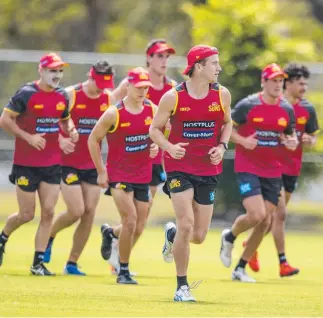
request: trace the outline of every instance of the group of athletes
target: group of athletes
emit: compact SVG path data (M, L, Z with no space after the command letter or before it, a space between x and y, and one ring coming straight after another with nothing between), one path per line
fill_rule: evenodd
M55 52L42 57L39 64L39 79L21 87L6 105L1 116L1 128L16 137L13 166L9 179L15 185L19 211L9 216L0 236L0 267L3 262L6 245L11 234L22 225L33 220L37 191L41 210L39 226L36 234L34 259L30 269L34 276L55 276L44 264L50 262L53 244L59 232L77 222L72 247L63 272L70 275L84 275L77 263L91 232L96 209L102 188L106 189L105 194L112 196L120 215L120 224L114 227L105 224L101 225L102 242L100 255L112 265L119 284L138 284L129 269L129 260L133 247L143 232L158 186L164 184L163 191L171 198L177 222L167 222L165 226L165 241L162 252L164 260L169 263L175 260L177 279L174 301L195 301L191 291L197 284L188 285L187 274L191 243L200 244L205 240L212 217L218 178L222 171L222 160L230 140L236 144L235 167L239 188L246 213L237 218L231 228L222 231L220 257L224 266L230 267L235 239L243 232L250 230L242 256L232 273L232 279L244 282L256 282L245 271L246 263L254 271L260 271L257 249L266 233L273 232L280 265L280 276L289 276L299 273L298 269L289 265L285 255L285 232L286 206L296 186L301 167L303 146L314 146L319 129L314 107L304 98L310 74L304 65L290 64L283 69L277 64L269 64L262 70L261 79L262 90L241 100L231 111L231 93L217 82L221 69L218 49L205 45L194 46L187 54L187 66L183 72L189 79L179 84L166 76L168 58L176 52L165 40L157 39L148 43L146 50L146 68L139 67L132 69L118 87L114 88L114 69L106 60L100 60L91 67L84 82L65 88L59 86L66 64ZM54 219L54 212L60 190L67 209ZM108 152L105 164L102 158L101 146L103 139L107 140Z

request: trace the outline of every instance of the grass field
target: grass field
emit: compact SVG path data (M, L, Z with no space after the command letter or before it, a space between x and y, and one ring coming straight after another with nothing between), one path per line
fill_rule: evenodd
M72 228L66 230L57 237L53 250L53 261L48 267L57 273L58 277L35 277L29 275L29 267L33 257L33 237L36 230L36 224L30 224L22 227L11 237L8 243L3 266L0 270L0 316L124 316L268 316L323 316L322 237L312 235L288 234L288 255L292 263L300 267L301 271L299 276L282 279L278 277L277 260L271 238L267 237L260 250L262 266L261 272L253 276L259 281L255 284L244 284L230 281L230 270L222 267L218 258L219 244L219 232L212 230L202 246L192 246L189 274L190 282L204 280L194 294L198 303L173 303L172 299L175 287L175 269L173 264L162 263L161 250L163 239L163 232L161 228L148 228L134 250L131 266L132 270L138 272L138 286L123 286L115 284L115 277L110 275L107 263L102 260L99 253L100 241L99 227L95 226L89 242L80 261L82 268L89 275L85 277L69 277L61 275L71 244ZM241 240L238 240L233 258L237 259L241 250Z

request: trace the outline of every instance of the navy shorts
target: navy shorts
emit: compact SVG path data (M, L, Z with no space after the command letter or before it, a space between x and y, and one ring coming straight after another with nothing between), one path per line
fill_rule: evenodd
M198 204L205 205L209 205L214 204L215 198L215 194L218 183L218 179L217 176L198 176L181 172L169 172L167 175L167 181L163 187L163 191L171 198L171 193L179 193L191 188L194 190L194 199Z
M134 192L134 198L139 201L145 202L149 202L150 196L149 184L140 184L124 182L111 182L110 184L109 182L109 187L104 194L108 195L112 195L111 192L111 188L120 189L124 190L126 192Z
M282 176L282 180L283 188L284 188L286 192L292 193L296 190L298 183L297 184L298 178L298 176L291 176L283 174Z
M256 175L249 173L237 173L237 179L240 193L243 199L253 196L258 195L263 195L264 200L268 201L277 206L279 201L280 193L282 185L282 181L281 178L270 178L260 177Z
M97 185L97 179L98 175L96 169L78 169L71 167L63 166L61 167L62 173L62 181L67 185L80 185L82 181L83 182L88 183L93 185Z
M160 184L164 183L166 180L166 174L162 165L157 164L153 164L152 177L152 179L150 183L151 186L157 186Z

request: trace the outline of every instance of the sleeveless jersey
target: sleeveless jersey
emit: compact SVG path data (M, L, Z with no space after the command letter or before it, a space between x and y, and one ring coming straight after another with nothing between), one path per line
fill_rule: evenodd
M159 90L156 89L150 86L147 94L146 97L151 100L154 104L158 106L159 103L162 96L176 85L175 81L167 77L164 77L164 84L163 89ZM162 163L162 150L159 150L159 152L157 156L153 159L152 160L153 164L161 165Z
M150 157L149 158L151 141L149 137L149 130L153 117L153 105L150 100L144 100L143 105L143 110L137 114L133 114L127 111L122 100L115 106L117 113L117 120L116 124L113 128L107 135L108 149L107 166L107 170L110 182L125 182L141 184L145 184L150 182L152 178L152 161Z
M82 170L95 169L95 167L89 152L87 142L89 136L94 126L100 117L110 105L110 96L103 92L97 99L89 98L84 92L82 88L82 84L79 84L74 87L74 101L71 101L70 115L79 134L79 139L75 147L75 151L70 154L64 154L62 151L62 166L67 166Z
M173 159L166 151L164 155L165 165L166 172L170 172L177 171L199 176L213 176L222 173L222 162L218 165L212 165L208 152L213 147L218 146L222 127L224 122L224 115L225 111L222 104L220 94L221 86L217 83L210 84L209 93L205 98L197 100L193 98L188 94L185 81L174 88L177 95L177 103L170 120L172 128L169 137L169 141L173 144L181 142L187 142L190 144L186 147L186 155L180 160Z

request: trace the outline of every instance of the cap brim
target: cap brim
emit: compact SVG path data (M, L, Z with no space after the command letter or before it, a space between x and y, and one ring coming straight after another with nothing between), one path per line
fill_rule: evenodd
M141 81L136 83L132 83L135 87L140 88L138 87L150 86L152 87L153 86L151 82L149 81Z
M59 67L65 67L69 66L69 64L65 62L61 61L56 61L58 62L54 62L44 67L47 68L51 68L51 69Z
M168 52L170 54L174 54L176 53L175 49L170 47L165 47L167 48L161 48L156 50L154 53L161 53Z
M188 65L184 70L182 73L182 74L187 75L193 66L194 65Z
M281 76L285 78L289 77L288 76L286 73L282 72L277 72L273 73L266 77L268 79L273 79L277 77Z
M101 81L101 82L94 79L95 82L97 87L100 89L114 89L114 83L110 81Z

